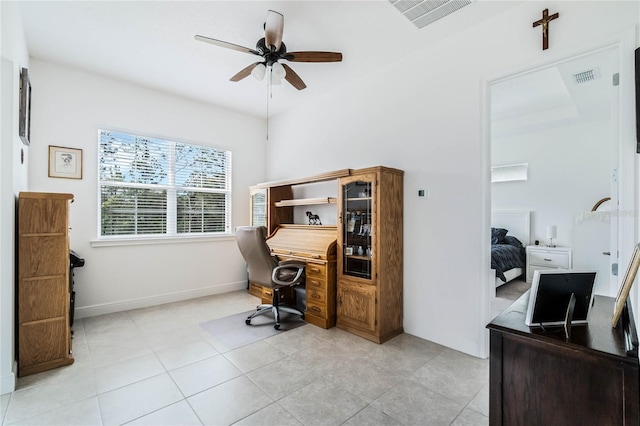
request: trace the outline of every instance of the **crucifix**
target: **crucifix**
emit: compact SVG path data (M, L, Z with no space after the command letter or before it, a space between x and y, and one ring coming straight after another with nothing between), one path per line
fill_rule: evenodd
M548 48L549 26L549 22L559 17L559 13L556 13L550 16L548 14L548 9L544 9L541 19L537 21L533 22L533 27L542 26L543 40L543 50L549 49Z

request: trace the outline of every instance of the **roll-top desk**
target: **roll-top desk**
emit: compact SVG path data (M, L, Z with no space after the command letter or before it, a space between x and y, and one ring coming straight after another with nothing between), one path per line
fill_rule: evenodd
M587 325L573 326L570 339L566 339L562 328L541 329L525 326L525 319L529 296L528 291L488 325L490 333L490 425L639 425L640 420L638 340L631 308L628 301L617 328L611 328L614 299L609 297L595 296Z
M336 325L336 226L280 225L272 235L266 241L272 253L282 259L295 259L304 261L306 265L306 297L307 309L305 313L305 320L310 323L326 329ZM256 285L250 283L250 288Z

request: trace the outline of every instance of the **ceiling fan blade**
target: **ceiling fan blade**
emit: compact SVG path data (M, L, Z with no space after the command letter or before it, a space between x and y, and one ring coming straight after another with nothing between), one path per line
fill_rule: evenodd
M306 88L306 85L302 80L288 65L284 64L282 64L284 68L286 71L285 79L298 90L302 90Z
M342 62L342 53L336 52L307 51L306 51L300 52L288 52L283 58L287 60L293 62Z
M275 51L279 51L282 41L284 23L284 19L283 15L273 10L269 10L267 16L265 24L265 44L269 49L273 45Z
M262 56L256 50L245 47L231 43L199 35L195 35L194 38L199 41L200 41L221 47L227 48L238 51L257 55Z
M256 62L246 67L233 76L230 80L236 82L241 80L250 75L252 71L257 65L261 64L261 62Z

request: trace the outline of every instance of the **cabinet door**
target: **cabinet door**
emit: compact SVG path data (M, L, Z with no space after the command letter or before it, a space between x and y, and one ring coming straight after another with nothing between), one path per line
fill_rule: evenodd
M367 332L375 333L376 329L376 288L371 285L353 283L341 281L339 284L337 294L338 307L337 308L339 321L344 323L344 325L351 326Z
M267 196L266 189L262 188L258 188L250 187L250 226L267 226Z
M338 233L338 246L339 254L338 271L339 277L347 277L360 279L371 282L374 273L373 268L376 252L375 240L377 231L373 225L376 221L375 204L376 189L375 182L375 174L366 174L352 177L340 179L339 196L338 202L340 207L339 216L341 229Z

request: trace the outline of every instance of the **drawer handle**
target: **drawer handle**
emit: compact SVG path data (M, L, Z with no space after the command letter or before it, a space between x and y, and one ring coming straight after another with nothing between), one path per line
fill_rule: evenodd
M312 306L307 309L317 312L321 312L321 309L317 307L313 306Z
M322 256L318 255L312 255L311 257L315 259L318 259Z
M311 271L319 273L320 271L320 269L318 268L309 268Z
M544 258L545 261L552 261L552 259L550 259Z
M320 283L318 281L312 280L311 279L310 284L311 284L319 287L320 285Z
M312 298L319 299L321 299L321 296L317 294L314 293L312 296Z

